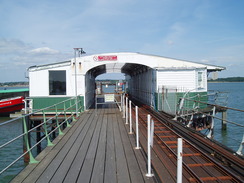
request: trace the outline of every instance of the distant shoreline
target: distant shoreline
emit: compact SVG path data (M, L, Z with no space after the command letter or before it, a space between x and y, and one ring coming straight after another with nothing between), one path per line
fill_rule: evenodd
M215 80L211 79L208 80L208 82L239 82L237 83L242 82L244 82L244 77L228 77L226 78L219 78Z
M227 83L232 82L239 82L237 83L241 82L244 82L244 81L207 81L210 82L229 82Z
M29 85L12 85L10 86L6 85L4 86L0 86L2 88L6 88L19 87L29 87Z

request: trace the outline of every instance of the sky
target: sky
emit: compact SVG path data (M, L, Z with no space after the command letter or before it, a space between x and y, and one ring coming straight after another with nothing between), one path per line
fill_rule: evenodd
M136 52L155 55L215 65L226 67L226 70L219 73L219 77L232 77L239 76L244 77L244 25L243 21L244 17L244 0L238 0L123 0L43 0L39 1L27 0L0 0L0 82L28 81L27 76L28 76L27 69L31 66L59 62L69 60L74 57L74 52L73 48L83 48L88 55L93 54L117 52Z

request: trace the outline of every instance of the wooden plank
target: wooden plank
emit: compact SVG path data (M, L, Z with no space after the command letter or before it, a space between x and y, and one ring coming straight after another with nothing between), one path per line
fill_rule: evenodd
M137 149L135 149L136 144L136 140L135 138L136 134L130 134L128 135L130 143L134 152L138 166L139 166L143 176L144 182L149 183L156 182L158 181L156 181L154 176L152 177L148 177L146 176L147 172L147 161L145 151L144 152L143 148ZM128 133L129 131L129 125L124 125L125 128ZM124 124L126 123L124 122L123 122Z
M135 149L134 147L134 151L137 159L138 164L140 167L142 174L143 174L144 182L147 183L155 182L154 178L156 177L146 177L147 171L147 161L145 153L143 149L142 148L140 149ZM130 141L132 145L135 144L136 144L135 139L135 137L131 136L129 136ZM129 127L128 126L127 131L129 131Z
M74 160L77 155L78 151L80 148L84 140L89 128L91 127L91 124L93 120L92 121L90 120L91 122L87 125L84 128L80 133L76 140L74 141L73 145L68 153L64 158L61 164L55 173L51 180L52 181L58 182L62 182L65 178L66 175ZM95 119L93 118L92 118L90 119Z
M89 127L89 122L83 125L82 124L82 128L78 128L78 129L71 137L64 146L57 150L60 151L55 156L49 165L45 169L40 177L37 182L45 182L50 181L54 174L60 166L63 161L64 158L69 152L80 133L81 130L82 132L84 128L83 127L88 125ZM52 154L48 155L52 157Z
M105 169L104 178L104 182L108 183L112 183L117 182L116 169L116 160L115 151L114 134L115 136L113 129L113 122L112 115L109 115L108 117L107 132L107 136L106 141L107 139L106 148L106 154Z
M84 163L81 170L80 174L77 181L79 182L86 183L90 182L92 172L94 163L94 160L96 155L98 144L98 142L100 134L102 121L101 117L101 113L97 121L97 124L91 140L88 151L87 152Z
M29 175L39 164L40 163L33 163L35 164L30 164L17 175L11 182L19 182L17 183L24 181ZM50 147L46 147L35 159L38 161L42 161L47 155L55 146L48 146ZM63 133L67 135L71 135L74 131L77 128L65 128L63 131ZM52 143L56 145L57 144L63 139L64 135L60 135L56 137ZM72 125L77 127L82 120L80 118L79 122L73 122ZM82 115L83 118L85 118L84 112Z
M112 115L114 124L113 126L114 128L114 136L116 147L115 145L116 159L117 175L117 179L118 183L123 182L127 183L130 182L130 179L128 167L126 161L125 153L124 150L121 138L121 136L118 125L118 122L116 118L116 115Z
M31 164L27 166L25 171L28 171L29 173L30 174L26 174L22 181L19 180L17 181L16 182L32 182L34 181L41 175L42 171L37 170L41 167L43 167L43 170L49 164L51 158L49 154L53 149L56 154L58 153L57 149L58 149L66 143L74 132L76 131L78 126L82 123L82 120L80 120L72 124L73 125L71 128L67 128L63 131L64 133L64 135L62 136L58 136L53 142L54 146L48 147L41 152L37 157L36 160L40 161L39 163L35 164ZM15 182L15 181L14 179L13 182ZM57 144L54 143L58 142L57 143ZM55 156L54 154L53 158ZM23 173L19 174L22 175L22 174ZM50 159L48 159L49 157Z
M103 181L104 179L104 169L105 161L106 147L107 125L108 119L108 115L105 113L103 117L101 132L100 134L98 147L97 150L95 161L92 175L91 182L95 183L99 183Z
M99 113L102 110L98 110L100 111L97 111L97 116L94 112L94 118L90 128L89 129L81 146L70 168L67 173L66 178L65 176L64 182L70 182L68 183L74 182L78 181L77 180L82 167L88 150L91 139L94 133L95 127L98 119Z
M89 123L85 123L81 122L80 125L72 127L70 128L74 128L74 132L69 136L64 135L64 140L60 141L60 143L58 143L48 155L38 166L32 173L25 181L26 182L33 182L37 181L42 182L46 181L46 182L50 180L55 172L55 171L62 161L62 159L67 153L71 147L72 143L76 138L82 129L83 129L84 125L86 125ZM90 114L86 117L89 118ZM62 148L64 151L61 152Z
M152 178L148 179L144 174L146 169L146 163L140 150L134 150L131 142L135 140L132 135L128 135L127 131L118 108L113 104L105 104L103 109L98 109L96 114L93 110L84 113L83 118L74 124L67 134L62 137L62 140L57 143L52 149L34 169L31 173L26 174L25 182L104 182L108 183L119 182L131 182L135 183L148 182L154 182ZM139 160L136 155L140 155Z
M144 182L144 179L141 171L136 159L135 155L133 151L133 147L131 145L129 140L128 133L126 130L122 120L121 117L117 116L119 128L121 135L122 140L125 153L128 167L131 180L131 182Z

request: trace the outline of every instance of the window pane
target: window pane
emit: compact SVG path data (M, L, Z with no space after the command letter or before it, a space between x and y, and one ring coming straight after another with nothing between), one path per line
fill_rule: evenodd
M203 88L203 72L198 72L198 87Z
M66 95L66 71L49 71L49 94L52 95Z

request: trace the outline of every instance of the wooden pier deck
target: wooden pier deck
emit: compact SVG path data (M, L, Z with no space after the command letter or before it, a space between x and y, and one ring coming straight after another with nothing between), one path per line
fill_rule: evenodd
M78 121L72 123L72 127L64 129L65 134L57 137L53 142L54 146L49 146L40 154L35 158L40 162L35 164L30 164L11 182L22 182L31 183L36 182L40 183L55 182L80 182L84 183L89 182L104 182L108 183L123 182L127 183L131 182L136 183L149 182L155 182L155 178L149 178L145 176L147 169L146 161L143 155L143 151L134 149L135 145L134 135L129 135L128 132L127 127L122 119L121 114L113 103L109 107L98 109L96 114L94 108L82 114Z

